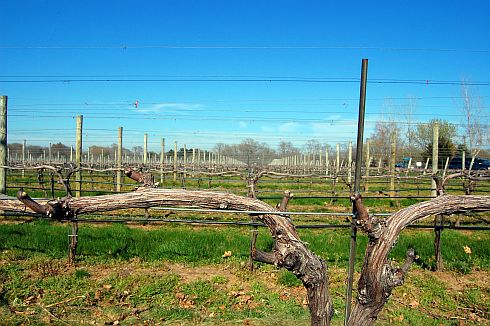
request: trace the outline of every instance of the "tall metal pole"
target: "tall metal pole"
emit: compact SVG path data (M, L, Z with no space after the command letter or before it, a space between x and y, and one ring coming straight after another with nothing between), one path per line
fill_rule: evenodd
M7 166L7 155L8 151L7 144L7 104L8 96L0 96L0 166ZM6 194L6 172L5 168L0 168L0 194Z
M359 194L360 190L361 171L362 163L362 152L363 144L364 124L366 93L367 70L368 66L368 59L362 59L360 94L359 109L357 142L356 159L355 171L354 192ZM357 219L356 213L353 208L354 215L351 222L351 237L350 248L349 263L348 280L346 298L345 321L346 326L350 317L351 310L352 292L356 251L357 233L357 229L356 225Z

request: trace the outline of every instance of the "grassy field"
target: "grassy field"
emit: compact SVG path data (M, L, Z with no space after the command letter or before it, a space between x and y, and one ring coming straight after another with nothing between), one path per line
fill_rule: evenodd
M109 325L158 324L183 325L195 324L216 325L309 325L309 317L304 288L292 273L256 262L253 273L248 266L250 227L224 226L207 226L153 223L139 224L80 224L77 262L74 266L67 263L69 224L36 219L19 221L3 218L0 222L0 325L44 325L102 324ZM390 257L397 262L403 262L408 247L415 248L418 257L404 285L395 289L392 297L380 316L379 325L467 325L488 324L490 319L490 233L486 231L461 231L443 230L442 235L442 253L446 270L434 273L434 230L410 230L404 230ZM287 208L291 211L351 213L348 187L341 183L335 184L330 180L275 180L264 178L258 184L258 196L273 206L279 202L284 190L291 190L295 195ZM344 317L344 297L347 274L349 229L299 229L299 234L312 250L328 262L331 292L335 304L334 325L341 325ZM369 183L369 189L364 202L372 213L391 212L423 200L419 198L390 199L387 195L388 181L379 179ZM245 182L235 177L178 180L175 184L169 175L162 186L168 187L222 191L246 195ZM43 187L39 184L35 173L27 172L23 178L19 173L8 175L9 194L14 195L18 188L25 187L32 197L51 197L49 174L45 173ZM85 173L84 195L104 194L113 190L112 176ZM172 212L170 219L192 219L230 221L250 221L247 215L214 213ZM429 180L424 180L396 183L399 195L428 196ZM293 221L297 224L321 223L344 224L348 221L346 216L294 216ZM81 216L85 218L142 218L144 210L129 209L97 216ZM266 228L259 228L258 247L269 251L273 242ZM356 270L360 270L367 238L360 234ZM462 218L461 223L488 223L489 214ZM452 193L464 193L460 180L453 180L449 185ZM161 217L170 211L149 210L152 217ZM124 190L129 191L137 185L126 178ZM54 197L66 195L56 183ZM476 193L485 194L487 184L476 188ZM230 257L224 257L224 252L231 252ZM432 224L432 218L424 222Z
M256 264L252 273L247 266L250 231L249 227L206 227L175 225L81 225L79 233L79 256L75 266L66 265L66 257L69 228L66 224L44 221L36 221L29 223L0 223L0 319L6 324L136 324L187 324L308 325L308 315L303 287L291 273L266 265ZM405 284L395 290L392 298L380 318L380 324L427 324L427 317L431 320L428 324L488 324L490 305L490 235L486 232L469 232L443 231L442 245L446 271L434 273L433 231L404 231L393 252L392 259L402 261L409 246L415 248L419 257ZM334 324L341 324L343 317L345 285L349 234L348 230L299 230L302 239L308 242L312 250L329 262L331 291L335 305ZM260 229L258 248L270 249L272 242L267 230ZM366 240L361 235L357 265L359 271ZM231 257L223 257L224 251L231 251Z

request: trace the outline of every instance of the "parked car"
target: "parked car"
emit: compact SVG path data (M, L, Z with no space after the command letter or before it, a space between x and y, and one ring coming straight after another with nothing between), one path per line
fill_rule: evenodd
M397 168L407 168L410 161L410 158L408 157L404 157L406 158L403 158L401 162L396 163L395 166Z
M490 170L490 160L485 158L475 157L472 168L472 170ZM461 169L462 167L462 157L457 156L459 157L453 157L450 161L448 167L448 169ZM467 157L466 159L465 157L465 169L469 169L472 160L471 157Z

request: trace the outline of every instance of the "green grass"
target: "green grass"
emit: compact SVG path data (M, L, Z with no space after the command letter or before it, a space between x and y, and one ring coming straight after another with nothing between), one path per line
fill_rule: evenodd
M205 227L178 225L153 226L136 228L121 224L93 226L82 224L79 231L79 256L76 268L67 267L66 260L69 225L44 221L20 224L0 224L0 318L8 324L48 323L53 320L42 307L58 318L81 321L97 319L104 323L111 323L119 319L124 326L144 321L156 323L216 324L249 320L258 325L308 325L308 310L297 296L287 294L303 288L293 273L283 270L276 271L273 266L257 264L257 271L253 274L243 267L247 264L250 228L226 227ZM476 311L480 319L489 308L490 290L471 285L456 292L428 270L433 266L433 231L405 230L392 253L392 259L402 263L407 247L414 247L420 256L403 286L395 289L394 297L380 316L380 324L421 324L429 316L436 316L429 324L451 325L450 311L456 311L459 317L465 314L460 307ZM300 235L312 250L328 261L330 269L329 282L335 308L333 324L338 326L343 321L345 274L348 258L349 230L301 230ZM489 234L485 232L463 232L444 230L442 234L444 262L448 268L459 273L467 273L476 269L486 270L490 267ZM184 263L187 268L199 270L201 266L226 266L226 273L188 279L167 268L166 264ZM258 247L269 251L272 244L268 230L260 229ZM357 268L359 272L367 237L359 235ZM222 258L223 252L232 250L232 257ZM463 246L471 248L472 254L465 253ZM419 308L408 306L415 299ZM274 278L263 278L270 274L276 274Z
M166 261L199 264L219 263L225 261L222 256L225 251L232 251L232 256L227 260L247 261L249 254L250 227L205 227L181 225L166 225L162 227L139 228L121 224L115 224L100 226L81 224L79 230L79 244L77 252L79 261L95 262L106 261L127 261L136 257L144 261ZM70 225L40 220L31 223L17 224L0 224L0 258L4 257L10 260L40 257L48 257L52 259L66 258ZM446 269L467 273L475 268L490 269L490 247L488 243L490 236L488 232L463 232L445 229L442 233L442 253ZM350 238L350 230L343 229L325 230L299 229L299 233L303 241L307 242L311 250L327 260L330 265L341 267L346 266L348 259L348 249ZM427 269L433 269L435 265L433 244L434 232L423 230L404 230L390 256L399 263L403 262L408 248L414 248L419 258L415 263ZM257 247L269 251L272 246L272 240L267 229L260 227ZM358 238L358 269L361 263L367 240L361 233ZM464 251L465 246L471 249L471 255Z

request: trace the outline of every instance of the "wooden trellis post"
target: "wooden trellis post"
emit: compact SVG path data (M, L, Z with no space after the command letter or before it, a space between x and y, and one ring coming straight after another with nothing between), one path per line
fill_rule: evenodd
M117 155L116 162L118 170L117 172L117 176L116 185L117 183L116 190L117 192L121 192L122 186L122 170L121 172L122 166L122 151L123 131L123 127L119 127L118 132L118 140Z
M143 164L146 165L147 165L148 157L148 135L146 132L144 135L144 145L143 160Z
M69 245L68 260L70 264L73 264L75 261L78 242L78 221L71 221L71 234L69 234ZM75 152L76 160L77 169L82 169L81 168L82 144L83 119L83 115L76 116L76 154ZM76 180L77 178L76 187L76 197L81 197L82 189L82 175L81 170L76 171Z
M160 163L160 184L163 185L164 179L164 173L165 155L165 138L162 138L161 142L161 146Z
M8 152L7 141L7 100L8 100L7 96L0 96L0 166L7 166L7 156ZM5 168L0 168L0 194L6 194L6 172Z

